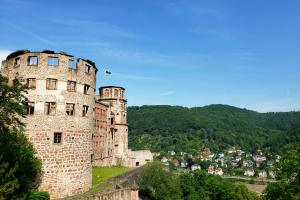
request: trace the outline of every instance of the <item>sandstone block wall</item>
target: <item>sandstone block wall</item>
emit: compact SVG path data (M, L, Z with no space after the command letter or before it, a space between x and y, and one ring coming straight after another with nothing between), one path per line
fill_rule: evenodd
M81 59L77 60L76 69L69 69L69 63L74 59L72 56L60 53L48 52L33 52L25 51L10 55L7 60L3 62L2 73L8 77L11 82L17 76L24 78L25 82L28 78L35 79L35 88L29 90L28 99L34 106L34 113L27 116L24 120L27 126L25 132L28 137L36 149L38 154L42 161L42 173L40 186L40 190L49 191L51 198L57 198L75 194L80 192L87 191L91 186L91 175L92 133L94 129L93 110L95 103L95 81L96 69L91 62ZM55 103L55 112L48 116L45 105L46 101ZM47 79L56 79L56 89L47 89ZM66 113L66 103L74 104L74 114L70 116ZM76 81L75 91L68 91L68 81ZM48 63L49 57L55 57L58 61L58 65L53 66ZM32 65L28 64L30 56L36 56L37 60L36 64ZM83 105L88 106L87 115L83 117ZM61 134L60 142L56 143L55 133ZM84 95L84 89L86 84L90 87ZM85 72L86 64L90 67L89 72Z

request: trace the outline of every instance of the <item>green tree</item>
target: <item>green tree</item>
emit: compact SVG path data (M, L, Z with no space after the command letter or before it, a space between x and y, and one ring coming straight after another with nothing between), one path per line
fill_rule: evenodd
M279 169L278 173L276 178L280 180L280 182L274 183L268 185L264 192L266 200L280 199L300 199L300 148L298 145L294 145L292 149L287 150L287 151L281 159L278 165L277 166Z
M40 193L33 189L37 186L34 184L41 169L41 161L36 157L34 149L32 145L27 138L22 132L24 125L20 119L26 115L25 95L28 89L26 85L22 85L21 79L15 79L12 84L8 84L8 80L0 74L0 200L27 199L49 199L48 193L42 192Z
M181 193L178 176L177 178L174 174L170 172L166 171L166 170L162 164L158 162L151 162L153 163L148 163L144 168L140 179L138 183L141 191L141 193L145 194L148 198L155 200L177 200L181 199L182 194Z
M20 128L24 126L25 125L21 122L20 118L25 117L26 113L26 109L25 100L26 99L25 95L28 91L28 87L24 84L22 84L22 79L18 78L14 79L12 83L13 84L8 84L8 79L0 74L0 129L1 133L6 132L11 127Z
M293 195L291 190L290 189L289 185L283 182L279 182L275 183L269 183L264 192L264 200L291 200L293 199Z

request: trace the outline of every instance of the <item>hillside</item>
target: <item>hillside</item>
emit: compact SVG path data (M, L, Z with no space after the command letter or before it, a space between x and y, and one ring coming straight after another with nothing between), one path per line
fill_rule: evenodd
M177 151L194 152L205 147L209 147L214 150L223 149L233 145L249 151L259 148L269 149L272 151L278 151L287 144L300 142L300 112L261 113L226 105L209 105L211 106L189 108L177 106L143 106L139 107L135 106L128 108L129 138L129 147L133 149L149 149L152 151L166 151L173 150Z

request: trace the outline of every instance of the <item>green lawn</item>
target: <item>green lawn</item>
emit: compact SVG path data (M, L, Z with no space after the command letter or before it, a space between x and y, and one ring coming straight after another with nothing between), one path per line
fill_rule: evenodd
M128 171L128 168L124 167L93 167L92 174L92 182L93 186L106 180L112 177L119 175Z

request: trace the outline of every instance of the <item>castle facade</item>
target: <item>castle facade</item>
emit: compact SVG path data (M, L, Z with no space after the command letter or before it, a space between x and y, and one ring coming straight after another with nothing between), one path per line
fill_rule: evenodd
M92 185L92 166L107 166L120 165L130 167L140 166L153 159L150 151L131 151L128 146L127 101L125 97L125 88L116 86L107 86L99 88L99 95L95 95L96 89L96 78L97 68L94 62L86 59L79 58L75 61L73 56L63 52L58 53L46 50L41 52L31 52L27 50L12 52L2 64L1 72L11 82L17 77L21 77L30 88L28 92L26 101L28 105L27 117L22 120L26 123L25 133L34 146L39 157L42 161L42 171L39 189L50 193L51 198L61 198L89 190Z

